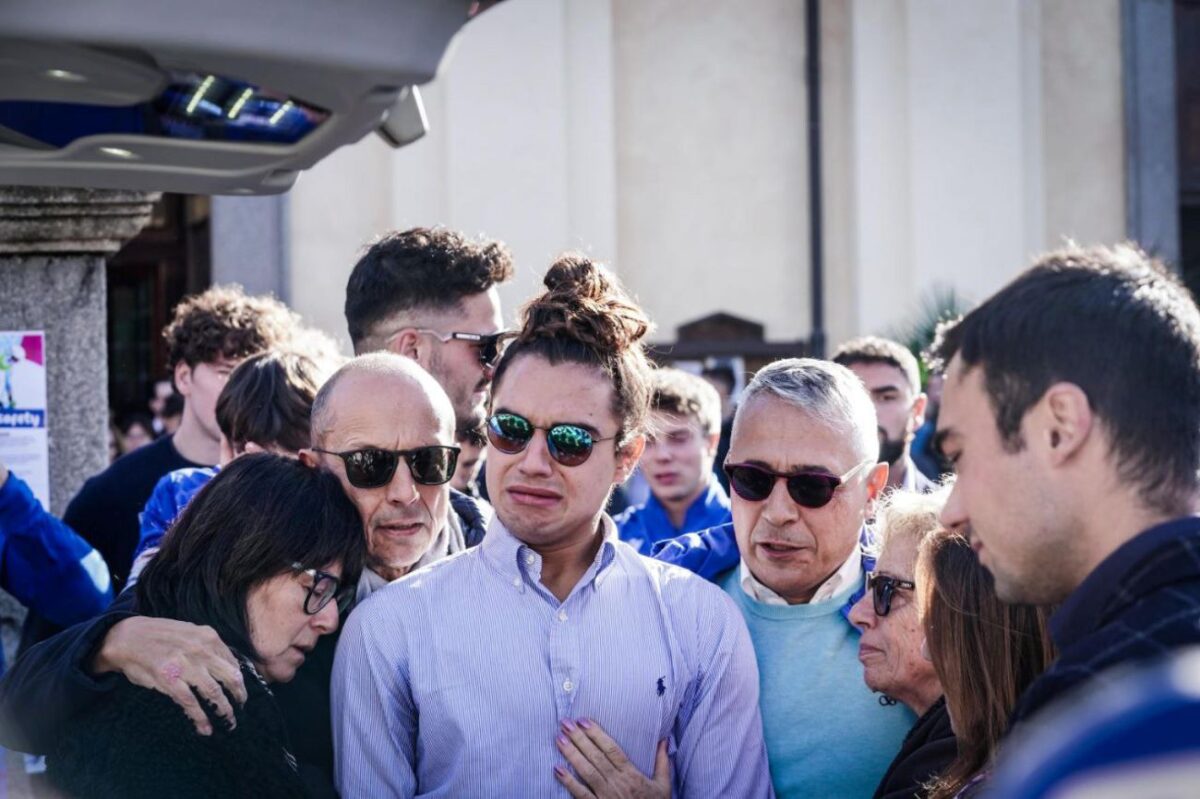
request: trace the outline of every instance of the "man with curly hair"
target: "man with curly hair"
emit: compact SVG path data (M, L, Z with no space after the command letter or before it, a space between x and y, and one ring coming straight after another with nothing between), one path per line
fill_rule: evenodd
M231 371L246 357L288 342L298 326L298 316L270 296L247 296L238 286L215 286L202 293L187 297L176 308L173 319L163 333L168 348L168 363L178 393L184 397L184 410L178 431L121 458L104 471L88 480L68 506L63 520L102 554L112 575L115 591L119 593L128 575L139 538L138 517L158 480L169 472L185 467L212 466L218 462L220 434L215 415L216 401Z
M356 355L385 349L415 360L439 382L452 400L459 434L480 429L482 424L491 370L499 354L503 336L503 320L496 286L513 277L512 254L498 241L472 241L461 234L444 228L417 228L385 234L365 251L353 270L347 286L345 315Z

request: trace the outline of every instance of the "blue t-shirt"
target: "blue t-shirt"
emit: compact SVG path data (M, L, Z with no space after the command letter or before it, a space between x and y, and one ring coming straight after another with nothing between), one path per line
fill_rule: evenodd
M730 498L715 479L710 479L706 490L699 495L687 509L682 526L677 528L672 524L667 510L653 493L644 504L630 508L615 518L620 539L628 543L644 555L650 555L656 543L687 533L704 530L728 523L732 520Z

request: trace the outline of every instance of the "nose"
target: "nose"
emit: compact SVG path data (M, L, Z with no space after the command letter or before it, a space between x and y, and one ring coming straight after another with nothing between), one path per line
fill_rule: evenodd
M410 504L418 498L417 487L406 462L401 459L393 476L386 489L388 501L393 504L404 505Z
M849 614L849 619L851 623L864 630L871 628L874 624L876 620L869 592L861 597L852 607Z
M763 502L762 516L770 524L781 527L796 519L798 514L798 506L791 498L782 479L776 479L772 485L771 492Z
M670 448L661 442L655 442L649 446L651 458L656 461L665 463L671 460L671 453Z
M969 518L963 500L960 481L956 481L952 487L950 493L942 510L939 515L939 519L943 526L950 530L961 534L965 534Z
M336 601L330 601L328 604L312 617L312 625L319 635L327 634L335 631L339 625L338 606Z
M520 456L519 469L524 474L536 476L550 474L552 470L552 458L549 452L545 430L536 430L533 436Z

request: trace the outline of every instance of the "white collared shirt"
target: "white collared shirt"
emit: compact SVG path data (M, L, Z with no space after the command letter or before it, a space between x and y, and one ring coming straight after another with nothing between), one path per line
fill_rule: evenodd
M851 554L838 570L818 587L809 603L819 603L831 599L860 576L862 567L861 563L862 553L857 543ZM743 558L740 562L740 585L747 595L756 601L769 605L785 605L789 604L785 599L755 578Z

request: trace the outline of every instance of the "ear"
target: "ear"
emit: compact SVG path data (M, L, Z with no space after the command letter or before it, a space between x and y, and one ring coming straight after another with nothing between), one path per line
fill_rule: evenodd
M715 457L718 447L720 439L720 432L718 431L707 436L707 455L710 457Z
M1060 382L1049 387L1037 405L1038 413L1029 418L1034 428L1028 433L1047 454L1049 463L1056 466L1064 463L1073 457L1083 447L1094 426L1094 415L1086 394L1080 387L1072 383Z
M911 435L925 423L925 413L929 399L925 393L920 393L914 400L910 410L908 426L908 431Z
M645 435L639 435L617 452L617 465L613 480L617 484L624 483L636 468L639 460L645 449L646 439Z
M175 390L181 395L186 398L190 397L192 386L192 369L186 362L182 360L176 364L174 371L174 380Z
M879 498L882 492L886 487L889 474L889 464L881 462L873 466L867 478L868 501L873 502Z
M319 465L318 454L311 449L307 448L299 450L298 457L301 463L311 468L315 468Z
M428 360L430 348L425 346L428 340L413 328L405 328L393 336L389 343L388 349L393 352L416 361L425 368L425 363L422 359Z
M242 454L264 453L272 451L263 447L257 443L252 441L247 441L244 445Z

